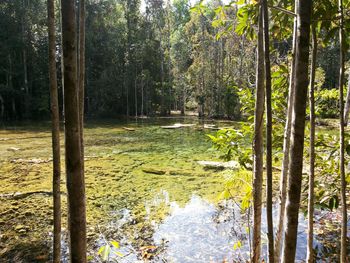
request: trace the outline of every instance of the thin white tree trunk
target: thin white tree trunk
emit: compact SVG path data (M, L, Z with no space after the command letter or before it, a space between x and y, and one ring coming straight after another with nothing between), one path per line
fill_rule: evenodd
M296 32L297 30L297 20L295 17L294 22L293 38L292 51L292 58L290 66L289 84L288 93L288 103L287 114L284 133L283 152L282 170L280 180L280 190L279 197L280 201L279 208L278 221L276 234L275 239L275 263L280 261L281 248L283 243L282 233L283 233L285 218L286 197L287 189L288 168L289 164L290 145L291 127L291 122L293 109L294 97L294 83L295 61Z
M345 166L345 155L344 157L345 149L345 143L344 139L345 135L344 130L344 100L343 96L344 74L345 50L344 28L343 5L343 1L339 0L338 5L340 16L339 42L340 44L340 53L339 84L339 97L340 111L339 115L340 129L340 166L341 190L342 219L341 226L341 240L340 263L347 263L347 246L346 242L347 236L347 218L346 195L346 189Z
M315 157L315 101L314 97L315 77L316 64L317 50L317 41L316 30L315 25L312 25L312 55L311 60L310 83L309 101L310 113L310 166L309 183L308 206L308 227L307 250L307 263L314 263L313 246L313 231L314 209L314 195Z
M262 201L263 164L263 137L264 115L264 103L265 99L264 86L264 57L263 34L263 19L262 6L259 10L258 35L256 69L256 84L255 107L254 127L253 156L254 161L253 180L253 253L251 263L261 263L261 223Z
M344 125L347 126L349 118L350 108L350 73L349 71L348 82L348 86L346 100L344 112Z
M295 263L298 223L300 202L302 183L303 157L305 129L306 106L307 102L308 79L309 53L310 31L312 0L297 0L297 18L298 22L297 29L296 52L295 61L294 98L291 133L290 157L287 193L286 220L286 230L285 228L282 263Z

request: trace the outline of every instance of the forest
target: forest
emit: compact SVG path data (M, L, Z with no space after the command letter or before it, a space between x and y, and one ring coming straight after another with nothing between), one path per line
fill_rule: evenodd
M349 262L350 258L350 140L348 124L350 109L350 67L349 58L350 0L238 0L234 1L220 0L0 0L0 262L220 262L311 262Z

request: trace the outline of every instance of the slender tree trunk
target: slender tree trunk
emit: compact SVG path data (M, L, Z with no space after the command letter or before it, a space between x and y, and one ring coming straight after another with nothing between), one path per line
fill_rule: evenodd
M12 100L11 98L11 103L12 116L16 121L17 117L16 103L15 96L15 91L13 85L13 71L12 66L13 68L12 62L12 58L10 53L8 56L9 65L8 82L8 86L13 93Z
M344 113L344 126L347 126L349 117L350 109L350 73L349 71L348 82L348 86L346 100L345 108Z
M262 2L264 29L264 46L265 68L265 78L266 100L266 199L267 226L268 248L268 254L269 262L272 263L274 262L274 242L273 219L272 200L273 196L272 173L272 119L271 96L271 75L270 58L269 35L269 17L268 13L267 0L263 0Z
M1 94L0 95L0 117L3 122L4 120L5 105L4 107L5 103L5 102Z
M340 16L339 42L340 44L340 53L339 84L339 99L340 111L339 115L340 127L340 166L341 190L342 218L341 229L341 240L340 263L347 263L347 247L346 243L347 233L347 218L346 195L346 189L345 166L345 158L344 154L345 150L345 146L344 137L345 137L344 130L344 100L343 96L344 76L345 49L344 28L343 5L343 0L339 0L338 5Z
M258 32L256 76L256 86L255 103L254 130L253 153L254 164L253 193L253 248L252 263L260 263L261 247L261 227L262 193L263 169L263 146L264 106L265 95L264 92L264 54L263 31L263 10L260 6L258 28Z
M280 183L280 190L279 197L280 201L279 208L278 223L275 240L275 262L280 262L281 247L283 243L283 239L282 235L284 227L287 190L288 168L289 164L290 148L291 124L293 108L294 100L294 86L295 64L295 54L296 40L297 24L297 20L295 17L294 22L293 38L292 51L292 55L290 69L290 76L288 92L288 104L286 121L284 133L283 152L282 170L281 174ZM295 11L296 13L296 6Z
M181 109L181 115L185 115L186 103L186 91L185 84L182 89L182 101L183 101Z
M161 75L161 114L162 116L166 115L167 110L166 103L166 92L164 86L164 52L162 47L160 47L161 63L161 69L160 67L161 73L160 71ZM162 39L160 42L162 43Z
M53 262L58 263L60 262L61 252L61 198L60 187L61 173L60 150L60 141L59 118L59 110L58 97L57 82L56 59L56 47L55 24L55 5L54 0L47 0L48 20L49 49L49 68L50 90L50 99L52 126L52 139L53 161L53 194L54 218L53 223L54 227L53 240Z
M299 0L297 3L297 34L296 47L295 70L295 94L292 118L291 143L289 170L286 213L287 219L283 250L283 263L295 262L297 234L300 199L302 180L303 155L304 143L304 136L306 109L306 103L308 84L309 45L310 35L310 18L311 14L312 0Z
M62 119L64 122L65 118L64 99L65 95L64 90L64 67L63 48L63 39L62 34L63 36L62 21L62 0L60 0L59 2L58 0L59 10L60 11L59 14L60 14L59 19L60 19L59 23L61 35L60 43L61 45L61 57L60 61L61 69L61 78L62 96L62 106L63 104L62 111ZM64 126L63 127L64 129Z
M137 119L138 116L138 107L137 103L138 105L137 94L137 71L136 73L134 83L134 91L135 95L134 93L135 99L135 115Z
M314 195L315 157L315 101L314 97L315 77L316 64L317 50L317 38L315 25L313 24L311 29L312 43L311 63L310 78L310 91L309 95L310 113L310 166L309 183L308 206L308 229L307 252L307 263L314 263L313 246L313 231L314 209Z
M141 81L141 116L144 116L144 79L143 70L142 68Z
M86 263L86 216L85 189L84 174L82 169L83 165L83 161L81 153L80 120L79 100L78 95L79 88L77 84L77 62L76 21L75 2L68 0L62 0L62 27L64 66L65 92L64 104L65 112L65 137L67 186L68 196L69 218L70 244L70 252L71 262Z
M29 117L29 94L28 79L27 60L26 41L25 18L24 20L25 14L25 11L27 8L25 1L23 1L23 6L24 12L21 23L22 37L22 42L23 48L22 48L23 68L23 75L24 79L23 80L25 95L24 103L25 109L25 117Z
M85 84L85 12L85 0L79 0L79 55L78 53L79 59L79 82L78 80L79 86L78 94L79 110L80 135L81 139L81 157L83 160L84 156L84 145L83 141L84 135L83 130L84 132L84 114ZM84 166L82 166L82 170L84 171ZM82 164L84 164L83 161Z
M126 62L125 65L125 70L123 80L123 84L126 94L126 113L128 119L129 116L129 90L127 82L127 74L128 66L128 62Z

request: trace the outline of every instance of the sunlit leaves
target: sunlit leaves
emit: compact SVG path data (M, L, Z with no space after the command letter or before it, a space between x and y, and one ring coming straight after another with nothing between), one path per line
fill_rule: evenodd
M238 22L236 26L235 31L237 34L241 35L245 34L249 39L254 39L256 34L255 35L255 30L253 25L257 25L258 13L258 6L254 4L248 4L239 8L238 12L237 13L237 18Z
M240 248L241 248L242 245L240 241L238 241L233 245L233 249L236 250Z
M110 258L120 257L124 257L124 256L121 252L116 249L119 249L120 247L119 242L113 240L109 242L108 241L106 245L100 247L98 251L98 254L101 258L103 262L108 262Z

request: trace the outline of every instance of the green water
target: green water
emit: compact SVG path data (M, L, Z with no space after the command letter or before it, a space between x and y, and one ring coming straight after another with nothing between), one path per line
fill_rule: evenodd
M87 123L85 130L85 166L88 230L89 247L93 251L96 247L96 236L102 235L109 239L126 239L135 247L152 244L152 236L154 232L154 225L161 222L169 213L169 206L161 202L154 203L155 198L161 193L166 192L170 202L176 202L180 207L185 205L194 194L211 203L215 203L219 194L224 188L224 177L222 172L204 169L196 162L202 160L218 160L219 154L211 145L205 134L215 132L203 128L196 118L175 119L171 118L119 122L112 120ZM0 130L0 179L2 183L0 194L6 194L16 192L51 191L51 143L49 124L41 124L37 126L13 126ZM50 257L44 247L51 243L52 201L49 196L35 194L20 200L2 199L0 226L1 237L4 242L0 242L0 257L6 258L16 255L20 258L40 260L46 260ZM117 230L112 224L121 219L121 209L129 210L132 221ZM197 125L179 129L161 129L161 125L171 125L175 123L188 123ZM66 198L63 194L63 217L66 217ZM222 127L231 126L235 123L217 123ZM63 173L62 187L65 193L65 176ZM125 130L124 127L135 129L134 131ZM66 220L63 218L64 230ZM61 167L64 171L64 162ZM63 144L63 134L61 140Z

